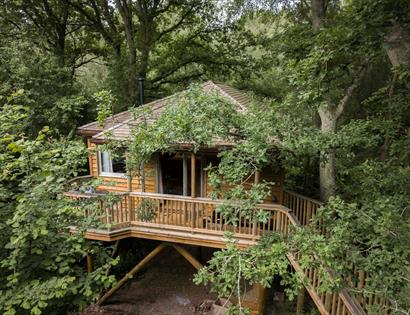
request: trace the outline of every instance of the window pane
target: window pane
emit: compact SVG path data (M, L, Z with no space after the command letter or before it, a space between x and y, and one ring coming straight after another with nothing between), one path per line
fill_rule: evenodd
M126 173L125 156L125 154L123 150L121 150L112 155L109 152L105 151L100 152L100 156L101 172L104 173L115 173L122 174Z
M112 168L114 173L126 173L126 167L124 153L123 151L119 152L118 152L112 161Z
M111 173L113 172L112 163L110 157L109 152L104 151L103 153L102 151L100 155L101 159L101 172L107 173Z

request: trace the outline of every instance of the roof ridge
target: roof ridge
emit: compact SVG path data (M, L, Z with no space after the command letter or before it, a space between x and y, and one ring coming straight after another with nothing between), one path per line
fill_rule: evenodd
M234 102L235 103L240 107L242 111L246 111L246 109L241 102L240 102L227 91L223 89L223 88L219 86L219 84L215 83L212 81L211 81L215 87L217 87L222 93L224 95ZM244 94L245 93L235 88L228 85L222 84L220 84L231 88L235 89L239 92Z
M122 112L116 114L110 117L115 119L107 119L105 122L109 127L107 128L102 127L97 128L93 128L97 122L92 122L77 128L86 132L91 129L95 131L92 136L92 138L98 138L102 136L106 133L118 129L138 118L133 115L133 109L144 108L144 107L150 110L154 113L159 112L170 103L169 101L186 92L186 88L185 90L179 91L165 97L157 99L138 107L134 106ZM205 93L213 90L217 93L235 104L238 111L243 112L247 112L247 105L250 100L249 96L245 92L226 84L211 80L207 80L200 85ZM119 121L116 121L115 118L119 118Z

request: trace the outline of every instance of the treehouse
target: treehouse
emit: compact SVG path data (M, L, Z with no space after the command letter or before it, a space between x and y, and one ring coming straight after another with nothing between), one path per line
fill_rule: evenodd
M264 210L269 213L269 219L263 223L255 221L247 214L239 211L235 224L229 222L216 210L224 201L209 198L212 188L209 181L209 165L217 166L219 162L218 153L224 150L230 150L234 143L216 138L211 145L201 147L193 154L190 143L177 143L171 153L155 152L147 162L141 165L139 176L128 176L125 167L125 153L121 152L112 157L110 153L101 149L100 145L112 140L127 142L132 135L132 128L140 122L130 111L125 111L108 118L103 127L93 122L78 128L78 134L84 137L89 149L89 175L76 180L83 181L92 178L100 180L98 186L93 190L80 192L73 188L64 195L77 200L92 200L96 198L95 209L101 225L86 232L86 239L105 241L109 242L131 237L155 240L164 242L131 271L136 272L167 245L172 246L196 268L203 266L198 260L178 244L220 248L225 248L224 232L231 231L239 247L252 246L264 235L274 232L279 232L286 236L290 231L290 226L306 226L321 206L320 202L284 189L284 174L282 170L266 167L256 172L246 183L249 187L254 183L265 181L272 183L270 193L263 203L257 205L252 211ZM319 294L317 288L320 284L319 273L313 269L303 270L298 262L299 256L295 254L289 254L288 258L295 271L301 273L307 280L306 290L322 314L365 314L367 301L355 299L347 290L325 294ZM216 93L234 104L238 111L246 112L247 108L251 101L247 95L227 85L208 81L201 86L205 93ZM151 119L156 119L171 102L176 105L180 94L174 95L142 105L152 113ZM253 314L263 313L264 288L256 286L249 293L245 304L253 309ZM113 202L100 202L97 197L109 192L119 197ZM298 314L302 313L303 293L298 296ZM102 298L101 303L127 279L129 273L117 286Z

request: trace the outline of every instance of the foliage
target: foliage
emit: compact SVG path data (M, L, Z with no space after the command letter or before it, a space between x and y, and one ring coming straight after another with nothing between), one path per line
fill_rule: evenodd
M105 122L113 113L113 108L115 101L115 99L110 92L111 91L102 90L94 94L94 97L96 101L97 105L97 114L98 112L97 120L98 124L102 127L104 127Z
M135 131L131 150L138 163L155 152L170 150L175 141L192 143L193 150L210 140L209 129L219 137L233 141L237 146L220 154L221 162L217 168L211 168L211 181L215 187L222 187L222 182L232 186L227 193L214 192L216 197L229 199L227 203L219 209L233 224L239 207L234 202L239 201L247 209L263 198L263 189L245 192L242 185L245 178L266 164L280 165L277 159L297 176L302 175L300 170L312 169L300 163L319 163L319 153L334 154L338 198L329 200L329 206L322 208L319 220L325 220L329 233L321 236L315 229L295 230L288 246L303 253L302 265L317 267L325 276L327 268L335 269L337 277L323 282L323 290L346 285L346 279L353 271L345 266L352 264L368 273L368 281L361 293L367 295L371 292L388 299L404 313L408 307L407 291L408 251L406 247L408 222L407 208L408 202L408 140L409 112L406 76L407 69L395 69L385 62L384 34L389 28L376 23L367 16L375 9L381 20L388 21L390 13L385 5L388 1L379 1L372 6L360 1L340 5L333 3L329 5L326 27L316 30L307 26L306 21L292 11L284 11L280 17L282 25L273 38L275 42L271 47L272 59L282 75L278 88L282 91L281 100L252 106L245 114L219 115L217 120L207 116L201 116L201 110L194 106L186 106L186 98L182 100L182 105L171 109L150 126L150 119ZM324 110L331 114L340 111L331 132L322 132L319 116ZM212 96L207 100L188 92L187 97L193 105L200 100L208 112L214 110ZM214 279L216 286L230 285L229 278ZM225 252L218 258L222 261L236 254ZM196 125L195 117L202 117L201 127ZM223 272L237 275L238 269ZM319 164L312 177L317 179ZM214 128L221 125L230 127L223 129Z
M77 127L79 123L85 122L92 116L94 104L91 98L79 91L79 87L73 81L69 69L59 67L54 57L32 46L31 42L18 39L5 39L0 36L0 44L5 48L0 50L0 79L1 83L0 90L0 95L10 95L20 90L24 90L24 97L20 98L20 103L28 108L30 124L26 126L26 132L28 136L35 137L42 128L47 125L55 133L67 135Z
M135 210L136 214L136 218L144 222L148 222L152 221L155 217L156 215L155 208L156 206L154 201L152 200L146 199L141 202Z
M211 284L211 290L226 298L230 298L234 296L238 298L238 304L235 309L230 310L232 314L247 314L241 303L241 299L244 293L254 284L260 284L265 287L270 287L274 276L281 276L281 285L285 286L288 296L293 299L301 282L297 275L288 271L289 263L286 256L289 249L279 235L272 235L261 240L258 244L251 248L240 250L230 234L226 235L227 248L220 251L216 252L206 266L198 271L193 281L198 284Z
M5 314L56 314L64 310L76 309L83 307L93 299L100 288L112 285L113 278L104 274L112 261L109 255L110 248L103 249L96 242L86 242L81 232L92 222L82 222L82 209L59 195L64 191L66 180L77 175L82 166L86 152L81 142L64 139L58 140L52 138L48 129L44 128L35 139L28 139L23 131L28 118L28 109L17 102L22 94L16 94L9 97L3 97L0 115L0 140L2 144L0 151L1 171L0 175L1 191L0 197L1 231L0 271L1 284L0 311ZM93 272L87 275L84 264L84 259L87 253L94 253L97 268ZM78 225L78 233L70 233L68 227L73 224Z
M235 288L234 279L239 279L238 260L249 281L268 281L269 276L283 269L268 269L278 263L282 266L285 248L303 252L302 264L336 271L336 281L324 287L344 286L352 264L369 275L362 293L374 292L391 301L397 312L407 313L410 308L408 232L410 119L408 56L401 56L408 63L394 64L386 39L397 25L409 33L409 2L392 0L324 1L139 1L78 0L12 1L2 0L0 11L0 82L0 95L12 95L0 98L0 253L1 307L21 313L56 312L72 303L78 306L91 300L92 292L112 281L103 275L108 262L108 252L67 232L66 227L71 221L84 228L96 220L80 223L79 208L94 209L92 203L73 204L58 198L66 180L80 172L85 152L79 142L58 136L72 134L76 126L89 121L98 106L100 123L115 112L136 102L138 75L146 78L147 99L154 99L204 77L220 78L274 99L252 104L246 112L237 111L234 105L215 94L205 95L195 85L176 97L155 122L149 109L136 109L134 114L139 121L129 147L128 166L130 173L138 173L141 164L156 152L175 150L175 142L185 142L193 152L218 140L234 142L234 148L220 153L221 164L209 167L210 181L216 188L229 187L225 192L215 189L213 197L226 199L218 209L229 223L235 224L239 211L246 211L249 219L266 220L266 213L260 212L252 219L255 204L265 198L270 183L247 186L244 182L265 166L286 169L288 187L317 197L320 165L333 165L337 197L331 198L316 219L325 222L328 233L322 236L314 229L295 230L286 243L281 239L266 240L264 249L273 255L261 255L259 246L242 253L232 244L213 259L214 267L224 267L224 275L209 269L201 274L202 282L214 278L217 288L226 293ZM87 251L94 251L100 268L88 276L80 265ZM324 10L320 25L315 25L312 3L321 3ZM331 130L323 130L327 122L333 123ZM223 265L230 256L236 263ZM402 35L401 39L408 48L408 38ZM91 92L106 89L92 97ZM89 71L94 66L102 71ZM124 146L114 142L108 146ZM401 47L398 40L393 49ZM108 202L115 202L111 195Z
M210 145L215 138L224 138L229 136L231 130L238 126L239 115L237 115L233 104L229 102L215 92L208 97L202 90L200 86L194 85L185 92L179 94L173 99L168 100L169 106L166 107L159 117L154 117L150 107L137 108L134 112L134 118L141 122L132 131L132 140L128 147L130 158L129 167L134 170L138 169L140 164L147 161L153 153L159 151L172 150L176 144L181 142L192 145L192 151L197 151L200 146ZM153 123L153 118L156 118Z

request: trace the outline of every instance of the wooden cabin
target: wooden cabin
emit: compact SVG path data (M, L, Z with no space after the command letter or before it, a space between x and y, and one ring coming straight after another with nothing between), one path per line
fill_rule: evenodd
M98 152L89 156L90 175L107 183L98 187L99 190L117 192L142 192L183 196L208 197L212 188L209 184L206 168L211 164L215 166L218 164L218 152L229 149L233 144L228 142L217 141L213 146L201 149L195 156L191 154L187 144L181 143L179 150L172 154L166 154L158 153L153 156L150 162L145 164L141 176L133 178L131 182L127 178L125 168L125 157L113 161L107 152ZM129 136L134 120L130 111L125 111L108 119L103 129L99 127L96 121L78 128L78 133L86 139L90 151L98 150L97 146L106 140L106 133L109 132L111 137L117 140L126 141ZM247 95L233 88L223 84L208 81L203 86L204 91L215 91L236 104L240 110L245 110L251 99ZM273 183L271 196L265 202L282 203L283 193L283 172L279 169L264 168L260 174L260 180L265 180ZM179 97L179 93L172 96L151 102L143 106L150 108L154 116L159 116L172 99ZM195 170L190 166L195 162Z
M172 154L158 152L141 168L141 176L130 178L125 173L125 155L119 154L119 158L112 159L109 153L98 150L98 145L107 141L107 133L117 140L128 141L135 118L129 110L109 117L101 128L96 121L78 128L78 134L84 138L90 150L89 159L89 177L99 179L101 183L95 192L81 193L77 191L69 191L65 195L76 200L93 198L107 192L118 193L118 202L108 204L96 203L100 220L103 225L87 231L86 238L94 240L111 241L132 237L162 241L175 247L196 269L202 265L178 244L186 244L217 248L225 248L224 231L233 232L239 248L254 245L262 235L277 232L287 235L292 225L307 225L320 207L320 202L292 192L286 191L283 186L284 175L282 170L267 168L261 170L249 181L249 185L265 180L273 183L270 196L255 208L254 212L260 209L270 212L270 220L266 223L255 222L244 214L240 214L235 225L228 224L216 209L223 201L208 198L212 189L208 180L207 165L218 165L218 153L222 150L229 150L233 144L217 140L212 146L202 148L195 154L191 153L187 144L181 143ZM289 259L294 269L307 277L309 284L306 288L321 314L364 314L361 310L363 305L351 297L347 291L342 291L321 295L315 290L319 284L319 274L314 270L303 270L298 263L298 257L289 254ZM250 103L250 98L245 94L227 85L208 81L201 86L205 92L214 91L231 101L241 110L245 110ZM253 314L261 314L263 310L264 290L260 287L256 287L249 292L248 304L253 310ZM171 100L180 96L176 94L166 98L154 101L143 106L147 107L158 117ZM147 256L148 260L144 259L144 263L153 257L164 247L162 243L153 253ZM302 293L298 299L298 315L302 311L303 297ZM150 214L148 218L140 215L148 206Z

